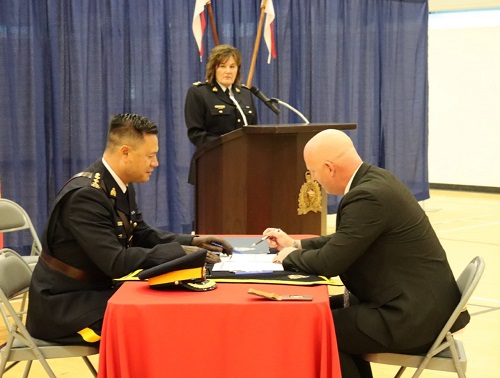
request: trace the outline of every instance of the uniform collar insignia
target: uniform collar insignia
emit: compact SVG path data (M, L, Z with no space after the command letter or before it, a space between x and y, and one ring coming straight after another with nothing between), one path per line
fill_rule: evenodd
M113 187L110 192L110 196L112 197L116 197L117 193L116 194L116 189Z
M94 175L93 181L91 185L93 187L97 189L101 188L100 187L100 180L101 176L99 172L96 172Z

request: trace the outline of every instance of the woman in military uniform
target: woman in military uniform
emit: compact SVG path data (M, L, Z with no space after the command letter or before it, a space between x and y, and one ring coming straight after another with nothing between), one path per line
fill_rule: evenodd
M187 92L185 103L185 120L190 141L198 148L202 145L222 135L247 125L254 125L258 123L256 110L250 90L245 86L240 84L241 70L241 53L235 47L228 45L219 45L212 50L207 64L206 77L206 82L196 82ZM194 183L193 165L191 166L189 182Z

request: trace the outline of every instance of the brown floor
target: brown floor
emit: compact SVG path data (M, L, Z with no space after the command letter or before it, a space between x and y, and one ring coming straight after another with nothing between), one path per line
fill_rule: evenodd
M422 203L446 251L454 273L458 276L473 256L482 255L486 262L486 268L483 277L468 306L472 317L471 322L459 336L463 340L468 358L467 376L474 378L493 378L500 377L500 365L498 361L500 346L500 268L500 195L494 194L455 192L432 190L430 199ZM60 359L48 361L58 377L84 378L91 376L81 359ZM396 367L373 364L374 378L393 377L396 371ZM47 377L38 362L34 362L30 378ZM441 372L425 371L421 378L452 377L454 374ZM22 376L21 366L17 366L3 376L15 378ZM328 216L329 229L334 229L334 216ZM409 369L402 377L410 377L413 370ZM91 359L97 367L98 357L94 356ZM0 328L0 338L2 342L6 339Z

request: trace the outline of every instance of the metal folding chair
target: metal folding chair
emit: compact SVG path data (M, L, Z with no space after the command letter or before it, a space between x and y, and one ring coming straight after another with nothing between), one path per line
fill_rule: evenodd
M55 378L55 374L48 364L46 359L74 357L82 357L93 375L97 377L97 372L87 356L99 354L99 348L91 346L79 345L64 345L37 339L32 337L26 328L22 320L25 310L16 310L17 305L13 301L28 292L31 279L32 271L20 255L11 250L3 251L0 255L0 311L8 333L8 340L1 348L0 377L12 367L21 361L27 361L23 377L28 377L33 360L39 360L49 377ZM8 361L12 363L7 366Z
M454 338L450 330L462 311L466 306L471 296L478 284L484 270L485 262L481 256L477 256L468 264L457 280L458 287L462 295L460 301L427 353L422 355L412 355L393 353L380 353L364 355L364 359L370 362L391 365L396 365L401 367L394 378L401 377L407 367L412 367L417 369L413 375L413 378L419 377L423 370L427 369L450 372L454 372L461 378L465 378L467 360L464 347L462 341Z
M33 269L38 260L38 256L41 252L42 248L40 240L28 214L20 205L15 202L5 198L0 198L0 233L6 233L25 230L29 230L32 238L32 244L30 256L22 256L30 266L31 269Z

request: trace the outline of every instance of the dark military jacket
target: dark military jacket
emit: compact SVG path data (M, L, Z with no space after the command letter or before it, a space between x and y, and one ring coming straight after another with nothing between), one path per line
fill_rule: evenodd
M230 98L217 83L213 85L206 82L196 82L187 92L185 104L185 120L188 131L188 136L191 142L198 148L204 144L221 136L244 126L244 121L242 116L236 106ZM253 100L252 94L248 88L244 86L237 86L233 85L232 89L233 95L245 115L248 125L254 125L258 123L257 115ZM194 160L192 159L189 173L188 182L194 185L195 181L195 167Z
M236 106L226 93L225 94L218 84L212 85L206 82L204 83L200 82L194 84L187 92L185 104L185 120L188 131L188 136L191 142L198 148L205 143L231 131L241 128L244 124L242 117ZM257 115L253 100L252 94L248 88L244 86L233 86L232 92L244 113L249 125L254 125L258 123Z
M100 159L87 169L85 174L72 179L65 185L56 199L42 237L43 253L61 264L63 268L68 266L83 274L78 278L51 265L41 258L34 270L29 295L29 304L27 320L27 328L34 337L48 340L52 340L73 334L103 318L107 302L115 290L112 279L121 277L140 268L145 269L186 255L180 244L191 245L192 235L180 235L152 228L146 224L137 208L133 185L128 185L127 193L124 194ZM126 215L127 226L118 211Z

